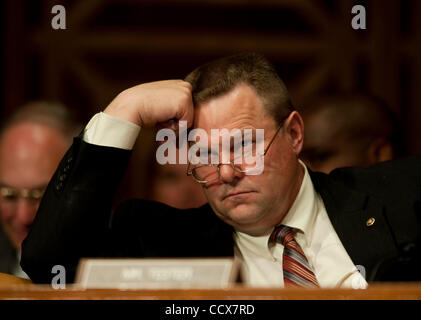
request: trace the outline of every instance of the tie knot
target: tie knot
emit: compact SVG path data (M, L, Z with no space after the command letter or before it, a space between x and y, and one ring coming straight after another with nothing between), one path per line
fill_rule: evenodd
M291 241L295 241L292 232L294 230L290 227L282 225L276 226L271 236L272 241L280 243L285 246Z

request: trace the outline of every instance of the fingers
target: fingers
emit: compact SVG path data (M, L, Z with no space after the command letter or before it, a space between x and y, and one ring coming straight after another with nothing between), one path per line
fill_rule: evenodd
M188 128L192 126L194 117L194 109L192 97L192 87L190 83L182 80L169 80L165 83L174 90L172 95L167 102L168 108L173 108L173 112L170 111L170 114L173 114L171 119L166 120L168 121L161 122L161 126L178 130L178 121L187 121L187 126Z
M190 83L183 80L179 80L181 85L187 88L187 90L188 88L191 93L192 90L192 85Z
M181 84L187 89L186 95L181 103L180 107L180 111L177 117L179 121L187 121L187 127L189 128L192 126L194 117L194 108L190 83L182 81L185 83Z

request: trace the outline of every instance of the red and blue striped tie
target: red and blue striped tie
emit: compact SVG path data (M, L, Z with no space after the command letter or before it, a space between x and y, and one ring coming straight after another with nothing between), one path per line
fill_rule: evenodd
M283 259L283 266L284 282L285 286L315 287L319 286L316 278L302 249L294 238L292 228L283 225L276 227L271 236L271 240L280 243L284 246Z

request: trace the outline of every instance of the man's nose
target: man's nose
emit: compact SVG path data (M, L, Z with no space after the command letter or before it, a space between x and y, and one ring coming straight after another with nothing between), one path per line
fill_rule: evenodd
M225 165L221 165L219 171L220 169L220 178L223 183L231 183L237 178L241 178L243 174L243 173L239 171L234 169L234 168L231 164L227 164Z
M31 225L34 219L39 205L38 201L29 200L25 199L18 199L16 205L16 217L18 221L22 224L27 225Z

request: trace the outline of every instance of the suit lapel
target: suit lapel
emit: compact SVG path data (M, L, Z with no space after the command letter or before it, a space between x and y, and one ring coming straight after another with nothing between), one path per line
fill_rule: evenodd
M233 236L234 228L224 222L216 216L209 204L206 204L199 209L201 213L197 213L196 216L199 220L195 225L203 224L203 218L206 217L206 227L201 230L199 237L201 244L201 248L205 256L230 257L234 256L234 245Z
M5 273L11 273L13 272L17 262L17 255L16 251L11 244L9 240L5 234L1 229L0 231L0 272Z
M344 247L355 265L362 265L366 272L367 279L371 279L371 275L375 272L376 266L386 259L397 254L396 242L392 235L388 221L384 213L384 205L377 199L366 194L352 189L344 185L341 181L333 179L325 174L309 172L316 190L322 197L327 212L331 222Z

